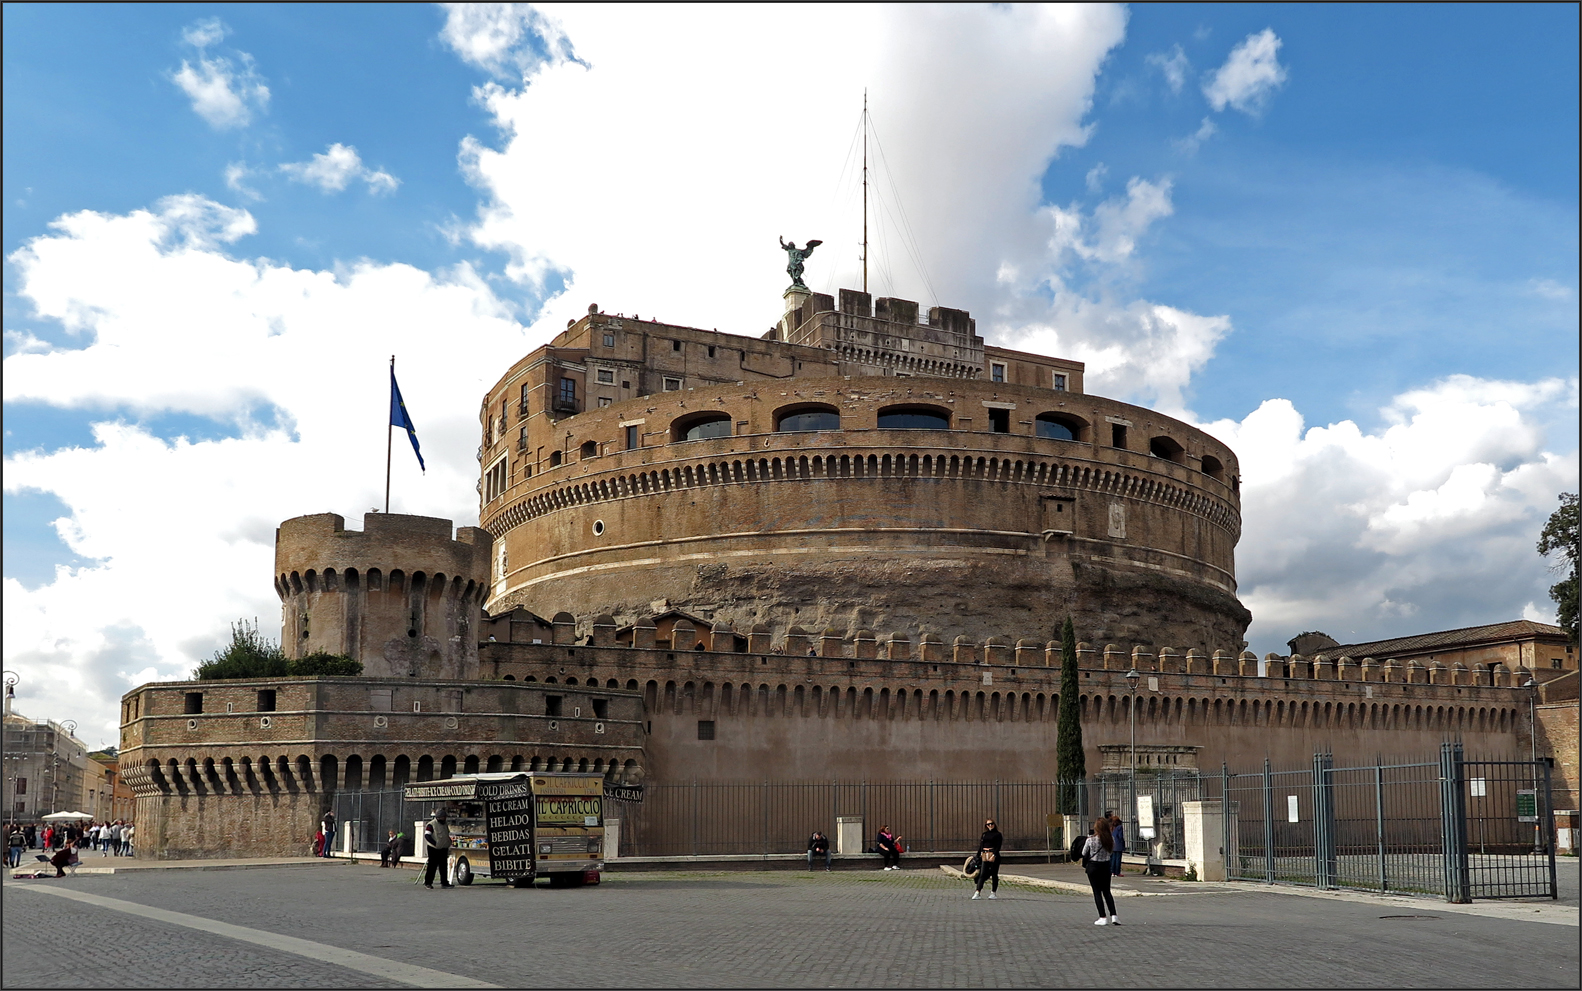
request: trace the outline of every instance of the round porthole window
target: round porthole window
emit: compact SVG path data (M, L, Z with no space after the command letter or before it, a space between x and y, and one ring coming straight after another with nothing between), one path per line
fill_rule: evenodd
M268 716L262 716L260 719L260 727L263 729L269 729L272 725L272 719Z
M595 520L592 526L592 531L595 536L602 536L605 531L605 523L601 520Z

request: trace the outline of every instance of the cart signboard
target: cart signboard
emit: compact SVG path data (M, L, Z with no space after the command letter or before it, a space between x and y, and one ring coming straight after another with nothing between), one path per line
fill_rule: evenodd
M490 875L495 878L510 880L533 877L534 871L533 793L528 779L524 776L512 781L479 783L477 796L485 801L485 829L490 861Z

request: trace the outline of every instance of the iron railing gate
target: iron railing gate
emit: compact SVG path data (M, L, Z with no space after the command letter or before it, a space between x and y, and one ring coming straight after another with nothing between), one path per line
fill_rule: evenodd
M1435 762L1384 763L1337 768L1328 754L1315 755L1311 769L1274 771L1268 763L1255 772L1222 771L1219 788L1226 808L1224 845L1229 879L1390 892L1437 894L1455 902L1494 898L1557 897L1549 768L1545 761L1465 760L1460 744L1446 743Z

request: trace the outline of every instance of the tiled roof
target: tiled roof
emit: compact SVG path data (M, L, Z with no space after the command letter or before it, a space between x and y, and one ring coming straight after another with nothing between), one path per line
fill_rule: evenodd
M1321 652L1328 655L1344 654L1359 659L1364 656L1383 658L1393 655L1415 653L1437 649L1448 650L1495 642L1539 636L1564 637L1566 632L1560 627L1525 620L1507 622L1428 633L1393 639L1324 648Z

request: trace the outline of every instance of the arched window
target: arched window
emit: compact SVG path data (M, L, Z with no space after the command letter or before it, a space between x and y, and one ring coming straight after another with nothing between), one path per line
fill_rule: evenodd
M709 412L678 418L672 425L671 436L672 442L690 441L732 436L732 416L727 412Z
M596 442L591 440L583 443L580 447L580 452L579 456L581 460L585 460L593 458L598 455L598 446Z
M801 404L775 410L775 431L780 432L831 430L840 429L840 415L836 407L820 404Z
M1201 469L1203 473L1222 481L1224 480L1224 467L1220 459L1210 455L1204 455L1201 461Z
M1040 438L1061 440L1080 441L1083 436L1084 421L1069 414L1051 412L1038 415L1035 422L1036 434Z
M899 405L882 408L878 413L877 426L881 429L922 429L949 430L951 425L950 411L939 407L919 405Z
M1182 461L1184 450L1180 444L1166 436L1156 436L1149 441L1149 452L1151 456L1178 463Z
M557 450L550 453L549 462L551 467L559 466L562 462L562 453Z

